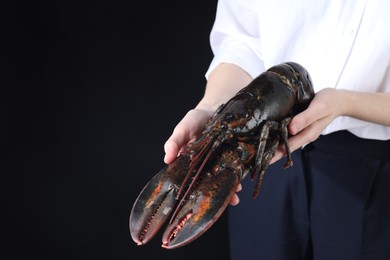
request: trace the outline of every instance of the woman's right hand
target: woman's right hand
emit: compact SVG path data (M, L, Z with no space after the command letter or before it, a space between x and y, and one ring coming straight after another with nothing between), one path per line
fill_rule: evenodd
M196 109L192 109L183 118L174 129L173 133L166 142L164 146L165 153L164 162L168 164L172 162L178 155L183 148L189 143L194 141L198 138L202 131L209 118L213 115L214 111L208 110ZM237 205L239 202L239 198L236 193L231 197L230 204L233 205ZM242 188L240 183L236 191L239 192Z
M173 162L180 152L187 144L196 140L200 135L209 118L213 115L214 111L210 110L200 109L196 108L189 111L174 129L172 134L166 142L164 146L165 156L163 161L167 164Z

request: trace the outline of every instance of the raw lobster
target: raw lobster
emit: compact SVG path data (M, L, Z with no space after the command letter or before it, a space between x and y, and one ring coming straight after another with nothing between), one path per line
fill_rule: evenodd
M287 161L283 167L288 167L293 164L288 143L288 132L287 127L292 117L307 108L314 96L313 86L309 74L305 68L295 62L287 62L272 67L261 74L226 103L220 106L206 125L201 135L197 140L186 147L184 152L152 178L143 189L136 200L131 211L129 225L132 238L139 246L146 243L169 221L164 231L162 240L164 248L172 249L188 244L197 238L213 225L225 210L240 181L250 172L252 179L257 178L253 194L254 199L259 193L264 174L279 144L283 143L286 150Z

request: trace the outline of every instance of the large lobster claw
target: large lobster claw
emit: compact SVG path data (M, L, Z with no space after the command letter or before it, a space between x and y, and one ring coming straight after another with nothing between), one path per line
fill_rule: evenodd
M132 239L139 245L145 244L152 239L165 223L172 213L177 203L176 195L179 188L187 174L187 171L190 160L189 156L181 155L172 163L164 168L149 181L140 193L133 205L130 216L129 222L129 226Z
M235 192L240 181L240 176L236 174L229 168L224 168L215 173L206 173L190 193L187 199L185 199L182 205L178 205L179 211L174 215L172 220L166 228L162 239L164 248L171 249L183 246L191 242L200 236L210 228L222 214L228 205L231 197Z
M203 170L198 174L199 178L191 177L192 186L185 183L188 176L189 165L191 160L189 154L182 154L172 163L159 172L144 188L136 200L133 206L130 217L130 230L133 240L139 245L147 243L163 226L170 219L163 234L162 243L163 248L171 249L183 246L191 242L200 236L210 228L222 214L228 205L232 196L235 192L241 180L249 171L251 167L241 167L242 159L235 150L226 149L219 158L219 159L210 164L207 170ZM185 190L183 195L177 194L182 184Z

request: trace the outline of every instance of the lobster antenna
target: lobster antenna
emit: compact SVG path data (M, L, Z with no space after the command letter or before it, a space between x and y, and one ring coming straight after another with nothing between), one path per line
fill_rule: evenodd
M203 148L196 154L195 158L192 159L190 163L190 167L187 174L179 188L176 198L177 200L181 198L180 197L183 191L185 185L188 181L188 180L191 175L191 174L199 163L200 159L202 158L205 153L205 151L209 149L213 142L215 138L212 139L212 140L207 143L207 145L203 146Z
M196 182L199 176L205 165L209 159L213 151L211 149L207 154L205 158L200 166L190 184L185 193L181 199L172 216L169 222L169 224L171 224L186 200L190 193L192 188Z

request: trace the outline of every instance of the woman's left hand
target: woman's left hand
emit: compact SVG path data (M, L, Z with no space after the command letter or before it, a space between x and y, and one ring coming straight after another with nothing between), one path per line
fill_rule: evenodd
M340 100L339 90L331 88L325 88L317 93L307 109L293 117L288 127L289 128L289 132L292 136L288 140L291 153L303 146L316 140L324 129L338 116L343 114L344 109L342 100ZM287 154L283 145L280 145L271 161L271 164L280 159Z

